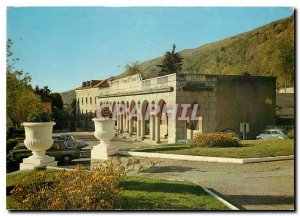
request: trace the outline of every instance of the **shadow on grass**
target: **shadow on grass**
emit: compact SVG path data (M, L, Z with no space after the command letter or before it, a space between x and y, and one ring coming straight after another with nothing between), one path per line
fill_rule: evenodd
M176 183L172 182L172 183L152 182L146 182L136 181L132 180L134 181L127 181L122 183L122 187L126 190L135 190L139 191L156 192L170 193L185 194L191 194L199 196L203 195L207 196L206 192L204 192L200 186L194 185L189 185L182 183Z
M249 143L245 143L247 144L243 144L237 147L238 148L248 147L252 147L256 145Z
M182 166L166 166L162 167L158 166L155 166L148 168L140 172L145 173L159 173L176 172L185 172L197 169L195 168L188 167Z

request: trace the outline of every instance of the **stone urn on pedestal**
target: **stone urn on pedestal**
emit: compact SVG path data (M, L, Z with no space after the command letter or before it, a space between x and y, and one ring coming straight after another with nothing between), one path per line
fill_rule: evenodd
M27 158L23 159L23 163L20 164L20 170L29 169L33 169L36 167L47 166L51 166L56 167L57 163L54 157L51 157L45 154L45 151L51 147L53 143L52 132L53 126L57 123L53 122L25 122L21 125L23 125L25 129L25 138L24 143L27 148L32 151L33 155Z
M108 108L109 107L104 107L101 112L101 117L92 119L94 122L95 126L95 130L94 134L97 139L100 140L100 144L93 146L91 153L91 160L97 160L106 161L110 155L117 153L118 149L118 148L113 146L111 141L113 137L114 137L116 133L114 129L115 124L115 120L112 119L112 114Z

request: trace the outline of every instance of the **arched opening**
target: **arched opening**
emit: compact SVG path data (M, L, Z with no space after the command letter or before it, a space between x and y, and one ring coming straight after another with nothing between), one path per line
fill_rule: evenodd
M119 119L120 123L120 132L126 131L126 116L125 112L126 113L125 103L123 100L119 105L119 111L120 113L119 112L120 116L119 114L120 121Z
M133 136L131 135L136 134L136 105L135 101L131 101L129 108L129 116L128 114L129 122L129 129L128 131L130 136Z
M187 139L192 139L194 135L195 132L201 132L202 134L202 121L201 110L199 105L197 102L193 102L189 108L188 107L187 116L186 124L187 134Z
M111 110L113 114L113 117L117 116L116 115L115 111L116 113L115 108L116 110L116 102L114 102L116 101L112 102ZM117 127L117 119L115 122L115 127Z
M168 119L169 117L167 111L167 106L166 102L162 99L158 102L159 110L159 111L156 116L155 123L155 141L158 143L163 142L167 142L168 136Z
M103 107L103 103L102 100L99 104L99 107L97 107L97 110L96 115L98 119L101 115L100 114L102 113L100 113Z
M149 102L146 100L144 100L142 104L141 111L142 115L141 124L141 138L144 139L150 139L150 109Z

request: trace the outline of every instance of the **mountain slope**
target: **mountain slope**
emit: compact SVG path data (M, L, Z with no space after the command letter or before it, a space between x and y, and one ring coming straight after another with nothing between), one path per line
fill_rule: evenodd
M61 95L63 102L63 104L68 104L69 106L76 97L75 90L68 90L70 91L62 92L59 94Z
M293 16L268 24L248 32L244 33L216 42L205 45L198 48L179 51L183 58L183 70L192 73L217 74L230 74L239 75L248 72L253 75L272 76L277 76L277 86L280 87L284 86L286 81L288 86L293 86L294 56L294 15ZM152 60L143 62L138 65L141 72L145 78L158 77L159 67L155 66L162 62L163 56ZM127 76L129 73L125 71L119 77Z

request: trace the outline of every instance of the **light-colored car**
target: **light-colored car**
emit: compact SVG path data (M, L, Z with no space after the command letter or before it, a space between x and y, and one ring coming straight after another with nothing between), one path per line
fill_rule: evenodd
M258 140L274 140L287 139L289 138L286 133L285 130L281 129L269 129L265 131L265 133L260 134L255 138Z

